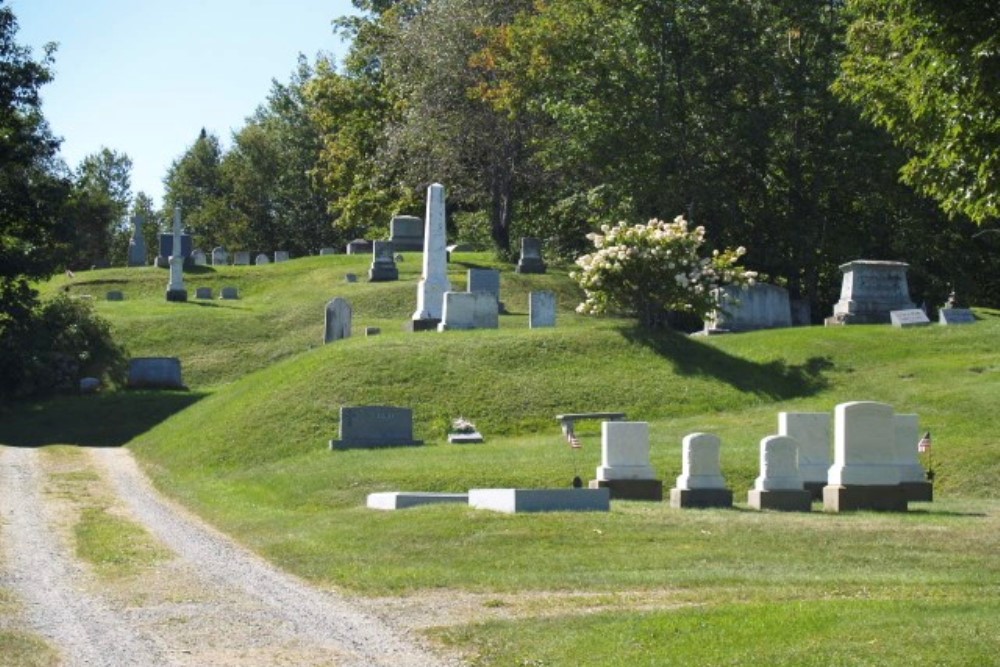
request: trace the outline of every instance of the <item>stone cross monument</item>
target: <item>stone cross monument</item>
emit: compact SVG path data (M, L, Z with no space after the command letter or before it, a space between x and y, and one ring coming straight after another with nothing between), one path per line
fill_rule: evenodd
M128 266L144 266L146 263L146 247L143 229L144 219L140 216L133 216L131 220L133 227L133 231L129 247L127 263Z
M176 206L174 210L172 255L169 257L170 279L166 293L166 301L172 301L183 302L187 300L187 292L184 285L183 276L183 266L184 258L182 254L181 237L181 211L180 206Z
M450 291L451 286L447 276L447 263L445 213L445 191L443 185L435 183L428 187L427 197L422 276L417 289L417 307L412 317L411 327L412 331L435 330L442 318L444 293Z

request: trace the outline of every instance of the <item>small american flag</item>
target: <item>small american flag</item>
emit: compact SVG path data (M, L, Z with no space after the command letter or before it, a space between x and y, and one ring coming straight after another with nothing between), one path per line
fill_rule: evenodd
M923 436L918 443L917 449L919 453L925 453L930 451L932 443L931 438L931 434L928 430Z

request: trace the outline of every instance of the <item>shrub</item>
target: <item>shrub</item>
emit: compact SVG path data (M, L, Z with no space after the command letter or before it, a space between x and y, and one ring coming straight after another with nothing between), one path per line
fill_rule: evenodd
M745 252L743 247L714 252L703 257L704 228L700 226L690 230L682 215L670 222L654 219L645 224L630 226L623 222L613 227L605 225L600 229L604 234L589 233L587 238L593 242L596 251L578 258L576 262L579 269L570 275L585 290L586 300L578 306L577 311L586 314L616 313L638 317L642 325L650 328L666 324L667 311L675 311L694 314L704 319L717 306L712 290L724 284L751 285L757 273L743 269L736 264Z

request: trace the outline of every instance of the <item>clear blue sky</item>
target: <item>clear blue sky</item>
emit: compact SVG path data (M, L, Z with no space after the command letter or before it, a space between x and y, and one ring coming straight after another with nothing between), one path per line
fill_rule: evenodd
M347 0L28 0L6 0L18 20L17 43L32 48L36 59L41 57L43 44L56 41L55 80L43 88L43 111L55 135L63 138L61 157L74 169L85 156L106 147L128 154L133 161L132 192L145 191L160 205L167 168L193 143L202 127L217 134L227 147L233 130L238 130L268 94L272 79L287 83L300 52L312 61L319 51L332 53L339 63L348 45L332 32L331 20L355 11Z

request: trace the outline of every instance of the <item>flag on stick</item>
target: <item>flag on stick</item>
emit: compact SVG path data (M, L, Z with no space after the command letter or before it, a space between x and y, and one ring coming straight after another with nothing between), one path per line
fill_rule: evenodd
M918 453L925 453L930 452L932 444L931 438L931 434L928 430L923 436L918 443Z

